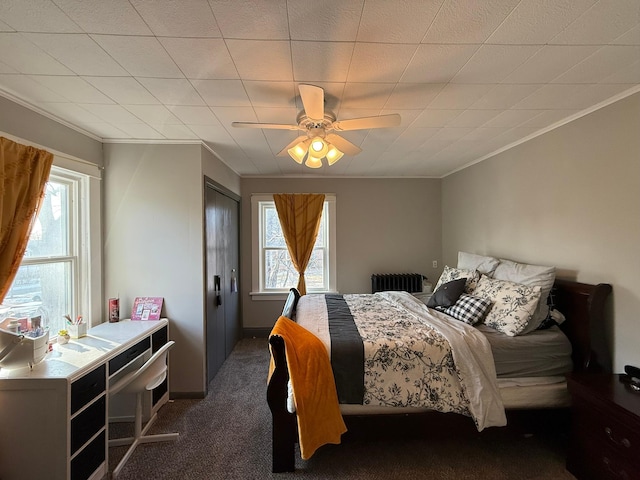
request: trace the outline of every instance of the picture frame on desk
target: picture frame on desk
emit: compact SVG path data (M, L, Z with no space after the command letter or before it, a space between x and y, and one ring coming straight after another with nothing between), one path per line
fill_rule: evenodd
M163 302L163 297L136 297L133 304L131 315L131 321L148 321L159 320L161 317Z

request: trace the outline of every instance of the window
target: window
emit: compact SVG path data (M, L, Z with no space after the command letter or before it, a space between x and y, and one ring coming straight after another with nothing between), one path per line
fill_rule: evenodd
M88 263L89 240L88 223L89 205L83 199L89 198L90 177L53 166L45 191L44 202L32 229L25 254L15 279L0 308L0 321L7 317L28 318L41 315L43 325L50 327L50 336L56 336L58 331L65 327L64 315L76 316L82 314L87 320L90 314L91 294Z
M290 258L272 195L252 195L253 246L253 275L252 295L286 293L292 287L297 285L299 275L295 269ZM335 291L335 255L335 195L326 195L320 227L312 255L305 273L307 291L312 292Z

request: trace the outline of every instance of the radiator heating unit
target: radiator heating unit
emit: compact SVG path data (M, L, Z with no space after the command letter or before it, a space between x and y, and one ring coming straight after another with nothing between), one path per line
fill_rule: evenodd
M414 273L403 273L401 274L373 274L371 277L372 293L383 291L406 291L410 293L418 292L422 292L424 275Z

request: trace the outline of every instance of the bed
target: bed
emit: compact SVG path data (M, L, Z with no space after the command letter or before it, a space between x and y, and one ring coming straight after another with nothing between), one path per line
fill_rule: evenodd
M512 337L507 336L483 325L472 327L488 339L495 362L494 379L505 411L533 411L568 407L569 399L566 389L565 374L572 371L598 371L601 367L599 360L598 346L592 341L602 337L595 333L602 330L604 306L612 287L607 284L592 285L554 278L552 295L555 308L567 318L561 325ZM272 414L273 434L273 472L293 471L295 462L295 445L298 440L296 413L292 413L289 379L284 339L278 335L271 335L269 340L274 368L268 383L267 400ZM378 402L369 400L363 405L352 399L348 400L340 393L340 410L344 417L367 415L402 416L438 416L443 417L444 413L433 408L402 405L393 405L395 400ZM290 318L322 339L324 334L308 320L309 312L318 309L318 296L311 295L300 297L296 290L292 289L283 310L283 316ZM372 296L382 297L387 301L408 305L410 309L434 310L414 302L400 291L357 295L366 303ZM447 411L472 417L478 429L502 425L498 413L479 412L480 420L460 407L454 405ZM543 357L557 357L557 364L551 365L547 361L541 371L537 371L533 352L540 352ZM531 352L522 356L522 361L514 362L510 350ZM449 318L446 314L437 311L434 316L443 321ZM501 356L509 360L505 362L500 360ZM456 328L461 323L455 320Z

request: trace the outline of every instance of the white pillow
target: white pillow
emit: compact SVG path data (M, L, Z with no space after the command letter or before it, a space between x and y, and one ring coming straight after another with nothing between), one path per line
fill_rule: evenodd
M465 288L465 293L472 293L475 288L480 277L480 274L474 270L470 270L454 268L447 265L445 265L444 269L433 291L437 291L440 286L451 281L466 277Z
M492 276L494 271L500 262L497 258L470 253L459 251L458 258L457 269L476 270L480 273Z
M547 298L552 287L555 281L555 267L533 265L514 262L510 260L500 259L500 263L495 270L493 276L494 279L504 280L529 286L540 286L541 290L540 299L529 324L522 333L524 334L537 329L547 316L548 311Z
M510 336L520 335L528 325L539 301L541 286L529 286L502 280L492 279L486 275L482 275L474 292L474 296L482 297L490 300L493 304L484 321L486 325Z

